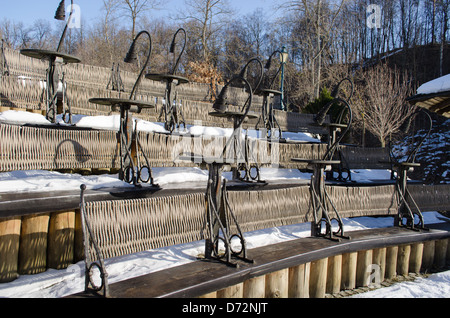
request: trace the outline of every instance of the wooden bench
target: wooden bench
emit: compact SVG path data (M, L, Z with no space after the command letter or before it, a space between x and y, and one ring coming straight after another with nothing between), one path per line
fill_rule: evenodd
M114 298L195 298L214 294L226 296L225 289L235 286L244 298L256 295L260 298L269 297L277 288L269 286L269 279L273 279L278 272L278 285L278 297L299 297L300 288L307 288L302 293L303 297L324 297L325 292L339 292L341 285L348 289L367 285L364 265L373 265L371 256L369 263L363 263L363 257L356 259L356 255L364 256L368 252L384 250L389 249L398 249L405 246L410 247L418 244L422 247L425 242L446 241L450 236L450 228L448 222L430 225L431 231L417 232L409 231L398 227L352 231L352 241L339 242L314 238L304 238L257 248L249 250L249 255L255 260L255 264L240 263L238 268L226 267L217 262L208 262L198 261L111 284L109 288L109 297ZM421 253L404 259L397 258L397 253L375 261L380 267L383 277L378 277L380 283L384 280L384 272L406 265L413 264L410 268L413 273L421 269L428 269L434 263L428 264L424 253L434 252L434 243L433 250ZM295 268L308 265L303 277L308 277L314 273L320 276L310 277L299 286L294 279ZM342 276L340 271L333 274L333 267L326 267L321 267L321 273L317 273L318 268L314 267L320 260L325 260L325 264L340 260L339 264L342 268ZM353 265L341 263L343 256L355 257ZM259 278L265 279L267 284L253 286L259 290L253 290L251 286ZM71 298L92 297L88 292L70 296ZM338 280L337 286L330 290L327 286L333 283L333 278ZM279 274L286 271L286 276ZM335 255L341 258L334 259Z

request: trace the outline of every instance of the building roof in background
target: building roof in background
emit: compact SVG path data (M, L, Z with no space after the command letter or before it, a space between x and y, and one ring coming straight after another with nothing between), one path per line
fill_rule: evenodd
M422 85L417 89L417 94L407 99L410 103L420 107L425 108L432 112L436 113L445 117L450 118L450 74L437 78Z

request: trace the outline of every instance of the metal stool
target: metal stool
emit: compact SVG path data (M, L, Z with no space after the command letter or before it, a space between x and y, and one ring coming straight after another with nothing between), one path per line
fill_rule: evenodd
M141 31L136 36L131 45L124 61L129 64L137 59L136 50L136 43L139 38L144 35L148 36L149 42L146 62L144 64L131 92L129 99L106 98L94 98L89 100L92 103L110 106L114 112L120 110L120 129L118 135L120 144L121 166L119 177L122 180L135 185L139 185L142 182L146 183L150 182L152 186L156 186L153 182L152 173L148 158L143 151L139 139L139 134L136 127L133 132L133 120L130 113L140 113L145 108L154 108L155 104L150 102L138 101L133 98L142 78L150 59L152 48L152 42L151 35L146 31ZM132 152L133 146L135 146L136 152L136 161ZM145 164L141 165L140 155L144 156ZM148 176L144 176L146 169Z
M307 159L296 158L290 159L295 162L305 162L309 165L306 168L312 171L310 190L311 194L311 203L313 211L314 220L311 224L311 235L317 237L324 237L333 240L339 240L339 238L349 239L349 237L345 236L343 223L339 213L326 190L325 181L325 171L330 170L332 165L339 165L341 161L333 159L341 141L350 128L352 120L352 113L351 108L347 101L338 98L326 105L319 113L315 119L318 125L322 125L328 112L333 104L338 102L345 106L348 112L349 118L348 124L344 125L330 125L331 129L346 127L339 137L335 134L330 139L327 151L322 159L315 159L311 160ZM337 221L339 227L337 231L332 231L332 220ZM328 203L330 204L335 215L334 219L330 217L330 211L328 208ZM323 232L323 224L325 224L325 231Z
M246 262L254 262L247 255L246 243L237 219L232 210L228 199L226 181L222 181L222 173L224 166L239 165L248 165L248 158L242 150L242 125L247 118L257 118L257 115L249 111L252 102L253 94L251 86L247 80L240 76L236 76L226 84L222 90L218 99L213 106L214 111L209 113L210 116L223 117L233 119L234 125L234 131L232 136L227 142L220 157L215 158L211 158L196 154L183 154L180 159L185 160L190 160L196 163L207 165L209 172L207 188L205 196L206 210L206 224L208 236L205 240L205 252L204 259L220 261L232 266L238 266L237 262L232 262L232 258L237 258ZM249 96L244 106L241 111L228 111L227 91L229 86L236 80L244 84ZM227 156L227 148L232 145L236 151L232 157ZM240 247L237 251L232 248L232 240L239 240ZM234 224L236 231L232 233L231 228ZM220 248L222 243L224 247L223 253Z
M173 69L167 74L148 73L145 77L148 79L155 81L160 81L166 83L166 86L163 105L158 121L164 116L165 129L171 133L176 129L179 129L183 125L186 129L186 124L182 110L182 104L178 99L178 95L176 91L176 87L183 84L189 83L188 79L184 77L176 75L176 71L178 67L181 58L185 50L187 42L186 32L183 28L179 28L175 33L170 48L170 53L175 54L176 40L177 36L182 32L184 36L184 42Z
M79 63L80 59L70 55L59 52L46 50L34 49L26 49L19 51L22 55L42 60L46 60L48 63L48 67L46 71L46 86L45 93L46 119L53 123L56 123L56 116L58 112L58 95L61 91L62 105L62 110L64 122L72 124L72 116L70 104L67 104L66 95L66 85L64 77L64 72L62 72L62 66L71 63Z
M164 117L164 128L168 131L172 133L174 130L178 129L183 125L186 129L186 125L181 106L181 102L178 101L178 95L176 91L176 86L188 83L190 82L187 78L175 75L169 74L158 74L150 73L145 75L146 78L155 81L161 81L166 83L165 95L164 98L163 105L158 122Z
M119 174L119 178L124 181L131 184L137 185L141 183L149 183L155 186L149 161L142 149L139 139L139 133L137 129L137 124L133 131L133 119L131 113L140 113L143 108L154 108L155 104L125 99L101 98L96 98L88 100L92 103L110 106L113 111L120 110L120 128L118 133L118 137L120 144L121 168ZM141 155L146 163L144 164L141 163ZM136 149L136 153L134 155L132 149Z
M279 132L278 138L282 141L282 130L274 114L274 109L275 99L276 95L281 97L282 93L283 92L275 90L269 89L262 89L257 92L263 95L263 103L262 107L261 116L258 121L256 125L256 129L258 129L259 124L262 120L263 125L266 130L266 135L267 139L272 140L274 139L274 135L273 131L276 127Z
M394 168L397 172L396 189L398 196L398 213L395 218L394 223L395 226L405 227L414 230L428 230L425 226L423 216L421 211L407 187L407 173L415 168L420 167L420 163L415 162L416 155L426 139L429 137L432 129L432 120L430 115L424 110L419 111L426 115L429 125L428 131L424 137L423 136L418 144L409 155L405 162L394 163ZM418 220L415 222L416 216Z
M26 49L19 51L22 55L41 60L46 60L49 66L46 72L46 88L45 93L46 115L47 120L53 123L56 123L56 116L58 112L58 101L59 87L61 84L62 104L63 121L72 125L72 116L70 104L66 104L66 84L64 78L64 72L60 70L63 65L73 63L79 63L80 59L70 55L60 52L62 47L69 24L71 21L74 11L73 0L71 2L71 10L69 18L66 24L58 45L56 51L36 49ZM59 5L55 14L55 19L60 20L65 20L65 9L64 0L62 0Z

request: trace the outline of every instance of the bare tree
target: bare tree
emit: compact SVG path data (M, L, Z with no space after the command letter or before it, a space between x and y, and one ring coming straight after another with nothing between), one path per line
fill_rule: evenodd
M263 10L259 8L254 11L254 12L249 14L244 17L245 25L248 35L250 42L254 48L255 56L262 56L264 43L266 39L266 35L268 31L269 23L268 25L267 20Z
M355 119L365 126L365 128L378 138L382 147L386 147L386 142L388 138L397 133L404 122L415 112L415 108L406 102L406 98L412 95L413 91L406 72L401 73L394 69L390 69L387 65L383 64L367 71L362 74L362 81L360 85L357 85L355 96L352 101L355 108Z
M143 29L147 30L152 36L153 45L152 46L152 55L150 65L151 71L157 73L164 73L173 69L173 65L171 65L173 54L170 53L171 42L177 29L176 26L167 23L167 19L160 18L158 19L151 19L146 16L139 22ZM184 53L180 61L180 69L184 68L186 64ZM183 42L178 38L179 45L183 45Z
M252 44L249 40L243 19L236 19L226 27L222 33L223 40L222 59L221 67L225 77L229 79L238 73L247 60L255 56L251 49Z
M119 9L126 14L125 15L131 19L131 38L133 39L136 34L136 29L137 19L148 10L157 8L163 2L160 0L119 0Z
M31 29L25 26L23 22L17 22L11 21L7 19L4 19L0 26L0 33L6 44L10 47L14 49L22 49L27 48L30 46L32 38L31 37Z
M232 12L227 0L185 0L186 7L186 11L179 14L179 18L188 21L195 23L190 23L191 28L190 36L200 39L202 57L208 61L211 59L211 53L213 49L211 46L214 39L214 35L216 35L226 23L225 18L230 16Z
M113 33L114 32L110 30L114 28L114 21L115 21L117 17L116 17L118 6L120 0L103 0L103 9L104 13L103 26L103 32L106 40L109 44L111 41L111 33Z
M31 31L32 43L33 41L32 47L42 49L46 48L48 49L52 43L52 29L50 24L47 20L39 19L33 23Z
M313 97L318 98L322 79L322 59L324 52L331 42L333 35L333 29L335 28L337 19L346 0L340 0L335 3L327 0L292 0L284 3L281 7L295 14L291 16L298 21L287 21L296 25L302 23L303 35L301 42L304 47L303 50L308 50L307 57L312 76L311 80L314 88Z
M121 0L103 0L103 4L104 18L102 22L102 33L104 38L105 44L109 52L109 60L110 60L109 64L113 63L115 55L116 47L114 44L117 31L116 23L113 23L116 21L119 2Z

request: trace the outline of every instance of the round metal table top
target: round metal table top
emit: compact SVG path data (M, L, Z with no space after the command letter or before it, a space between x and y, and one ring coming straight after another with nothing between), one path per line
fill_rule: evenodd
M80 59L74 56L60 52L47 50L37 49L24 49L20 51L22 55L37 59L46 60L50 60L58 57L63 59L64 63L80 63L81 61Z
M347 128L348 126L347 124L333 123L324 123L324 125L329 127L332 128Z
M278 90L270 89L260 89L255 92L258 95L272 94L277 95L282 95L282 92Z
M244 112L241 112L229 111L223 112L214 111L209 113L210 116L219 117L228 117L226 118L233 117L242 117L244 116L250 119L255 119L259 117L257 113L249 111L246 116Z
M394 166L413 167L420 167L421 165L420 163L412 162L401 162L399 163L395 163Z
M189 154L185 154L179 157L178 156L178 160L189 161L199 164L213 164L230 165L242 163L245 163L245 160L240 158L235 158L213 157L205 157L201 155Z
M113 107L118 106L136 106L140 108L154 108L156 107L154 103L145 102L145 101L132 100L128 99L112 98L93 98L88 100L90 101L88 102L101 105L105 105Z
M177 80L178 82L178 84L182 84L189 83L189 80L186 78L181 76L169 74L168 74L149 73L145 75L145 78L156 81L165 81L167 82Z
M340 160L331 160L313 159L308 159L296 158L292 158L291 161L298 162L306 162L311 164L330 165L336 164L340 164Z

